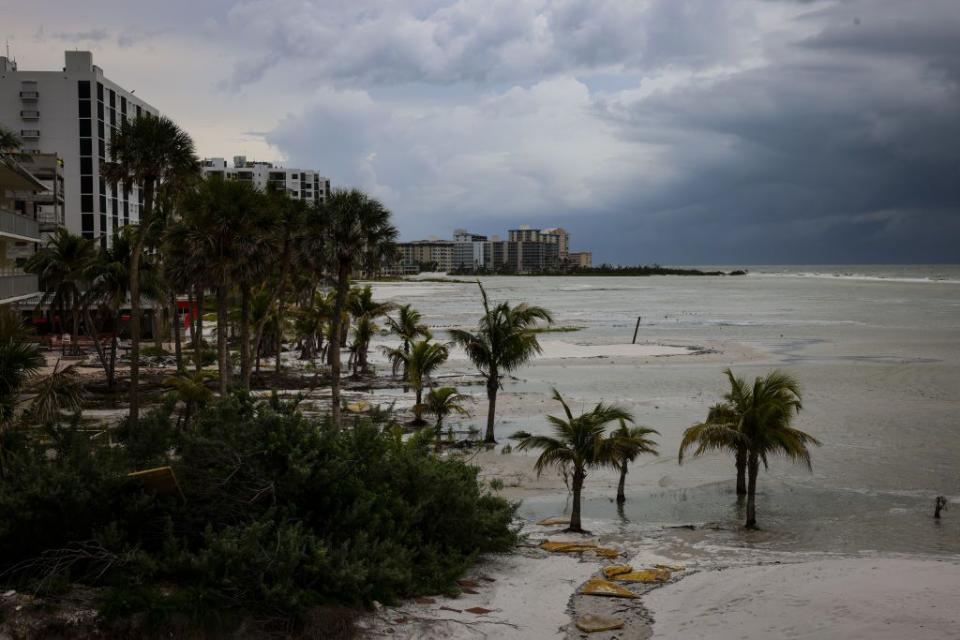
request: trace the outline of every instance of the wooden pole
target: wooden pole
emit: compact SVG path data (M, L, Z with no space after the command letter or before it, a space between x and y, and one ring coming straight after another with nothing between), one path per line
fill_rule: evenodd
M635 344L641 320L641 316L638 316L633 337L632 343Z

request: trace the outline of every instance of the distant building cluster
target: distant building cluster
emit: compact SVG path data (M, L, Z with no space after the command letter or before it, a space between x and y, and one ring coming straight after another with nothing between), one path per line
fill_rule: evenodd
M592 256L590 251L570 251L570 234L560 227L539 229L522 224L519 228L509 230L506 238L474 234L464 229L456 229L451 240L429 239L398 244L397 260L389 267L389 272L396 275L407 275L427 271L470 273L534 273L592 266Z
M233 165L229 166L224 158L208 158L203 161L201 167L204 176L218 176L226 180L236 180L250 182L257 190L264 191L270 188L276 189L292 198L318 204L324 203L329 195L331 182L314 170L281 167L271 162L250 161L244 156L234 156Z

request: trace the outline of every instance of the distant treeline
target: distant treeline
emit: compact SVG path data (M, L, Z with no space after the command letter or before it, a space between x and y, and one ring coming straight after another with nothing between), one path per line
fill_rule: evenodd
M737 276L746 275L746 270L735 270L727 272L718 270L708 271L697 269L664 267L658 264L650 265L622 266L604 264L593 267L576 267L519 274L512 272L499 272L498 275L556 276L643 276L666 275L695 276ZM449 271L448 275L468 275L467 271Z

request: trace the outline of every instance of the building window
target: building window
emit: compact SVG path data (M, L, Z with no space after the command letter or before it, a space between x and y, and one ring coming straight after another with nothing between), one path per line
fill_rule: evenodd
M97 83L97 96L98 100L103 101L104 97L104 87L101 83Z
M81 174L93 174L93 167L92 158L88 157L81 157L80 162L81 170Z
M92 155L92 143L91 139L87 138L80 140L80 155L84 156L88 156Z
M116 105L116 95L115 91L111 89L109 92L109 104L112 110Z
M79 118L87 118L91 117L91 104L89 100L79 100Z
M104 119L104 106L103 102L99 102L97 103L98 107L98 116L99 120L103 121Z
M91 175L81 175L81 193L87 194L89 193L93 193L93 179Z
M91 97L91 89L89 81L78 81L78 95L79 99L84 100L89 100Z
M80 119L79 122L80 137L90 138L92 133L91 123L91 119Z
M136 108L136 112L137 118L139 118L143 115L142 114L141 106L137 105Z
M94 208L94 200L92 194L82 194L81 197L81 211L84 213L88 213L92 214ZM91 216L91 232L92 230L92 215Z

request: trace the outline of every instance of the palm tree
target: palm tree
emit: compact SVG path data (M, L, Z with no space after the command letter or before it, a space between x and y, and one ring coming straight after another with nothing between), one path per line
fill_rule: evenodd
M628 426L625 420L621 420L619 428L612 432L610 436L613 442L614 454L613 460L614 464L619 470L620 474L616 501L622 505L625 501L625 481L628 471L628 465L636 459L640 454L649 454L658 455L657 445L649 436L660 433L652 428L641 426Z
M717 433L700 443L703 450L718 449L729 449L727 442L735 442L743 446L746 452L747 484L747 513L745 527L756 528L756 485L760 462L767 468L769 457L780 455L796 462L801 462L812 468L809 445L821 445L816 438L791 426L792 418L802 409L802 397L799 384L793 377L776 369L763 377L757 376L752 386L735 376L729 368L724 371L731 386L727 398L733 410L740 418L736 425L724 424L713 425L709 430Z
M332 416L333 424L339 429L340 419L341 336L343 329L343 317L346 307L351 275L356 270L378 271L386 257L393 256L397 231L390 221L390 211L377 200L356 189L337 189L332 192L325 205L322 224L319 228L330 275L334 282L336 294L330 331Z
M10 308L0 307L0 479L4 478L4 445L6 428L13 422L19 397L25 383L45 365L45 359L36 346L26 341L27 333L21 321Z
M512 307L504 301L491 309L485 290L478 281L482 297L484 312L476 331L451 330L450 334L454 342L463 348L471 361L485 379L489 404L485 439L486 443L495 443L494 425L497 393L501 386L501 376L514 370L527 362L536 354L540 353L541 349L536 333L532 330L537 321L553 322L551 314L542 307L520 304Z
M16 151L21 148L22 143L18 136L11 130L1 125L0 126L0 154L8 154Z
M107 377L108 388L112 390L115 384L116 343L120 329L122 308L127 299L129 290L131 255L136 233L130 226L117 230L110 246L100 248L98 258L87 270L90 285L83 298L84 316L98 355ZM152 260L146 258L141 261L140 270L141 295L157 300L160 296L160 285L157 271ZM98 338L93 332L98 328L90 311L91 306L99 304L109 316L113 327L109 356L104 350Z
M401 338L403 351L409 353L410 344L418 338L429 339L433 337L428 327L421 323L422 314L408 304L397 307L397 318L388 317L386 321L391 333ZM406 378L406 371L402 377ZM398 372L394 371L394 376Z
M315 292L306 304L302 304L297 311L295 321L295 330L300 343L301 359L313 361L322 352L325 328L329 326L332 317L333 303L332 297L321 292Z
M388 313L395 306L391 303L374 301L372 297L372 289L370 285L366 285L363 289L352 289L348 301L348 311L356 320L354 341L350 348L354 376L359 372L368 372L367 356L370 341L373 335L379 328L374 324L373 320Z
M714 404L709 410L705 421L691 426L685 430L679 449L678 462L682 465L687 450L696 445L692 455L699 456L711 450L721 449L733 452L735 458L736 480L736 493L739 500L747 495L746 473L747 461L746 444L737 433L741 419L735 408L729 401L731 394L727 394L728 402ZM744 384L742 380L733 377L730 381L732 388Z
M140 263L147 232L153 222L152 217L156 189L161 182L181 179L185 176L193 176L199 172L199 164L192 139L168 117L146 115L124 122L109 146L113 161L103 165L102 174L114 185L121 185L128 194L134 185L142 185L143 203L140 213L139 231L132 249L130 275L131 317L130 325L131 341L131 373L129 425L136 428L139 418L139 356L141 332Z
M553 398L561 403L566 417L546 416L553 427L554 436L528 436L517 445L520 450L539 449L541 453L535 464L538 477L547 467L556 466L565 474L573 469L573 503L568 532L586 533L581 526L581 491L589 468L609 465L614 463L616 452L615 440L605 437L606 426L613 421L632 422L632 414L622 407L599 403L591 410L575 417L558 391L553 389Z
M74 336L74 345L78 348L82 293L89 280L90 270L97 260L97 247L92 240L71 233L64 228L59 228L46 245L30 256L25 265L26 270L38 275L44 292L38 306L50 303L51 308L57 310L61 319L61 326L68 310L71 316L71 330Z
M422 409L435 416L436 448L439 451L442 434L443 420L453 413L468 415L468 411L459 403L467 397L457 392L457 388L449 387L443 387L436 389L431 389L427 396Z
M413 343L409 352L405 354L401 348L387 350L387 354L394 363L400 361L407 372L406 382L414 389L416 396L414 410L415 418L413 424L420 425L425 423L422 417L424 406L422 400L422 393L427 380L449 357L448 345L421 340Z

